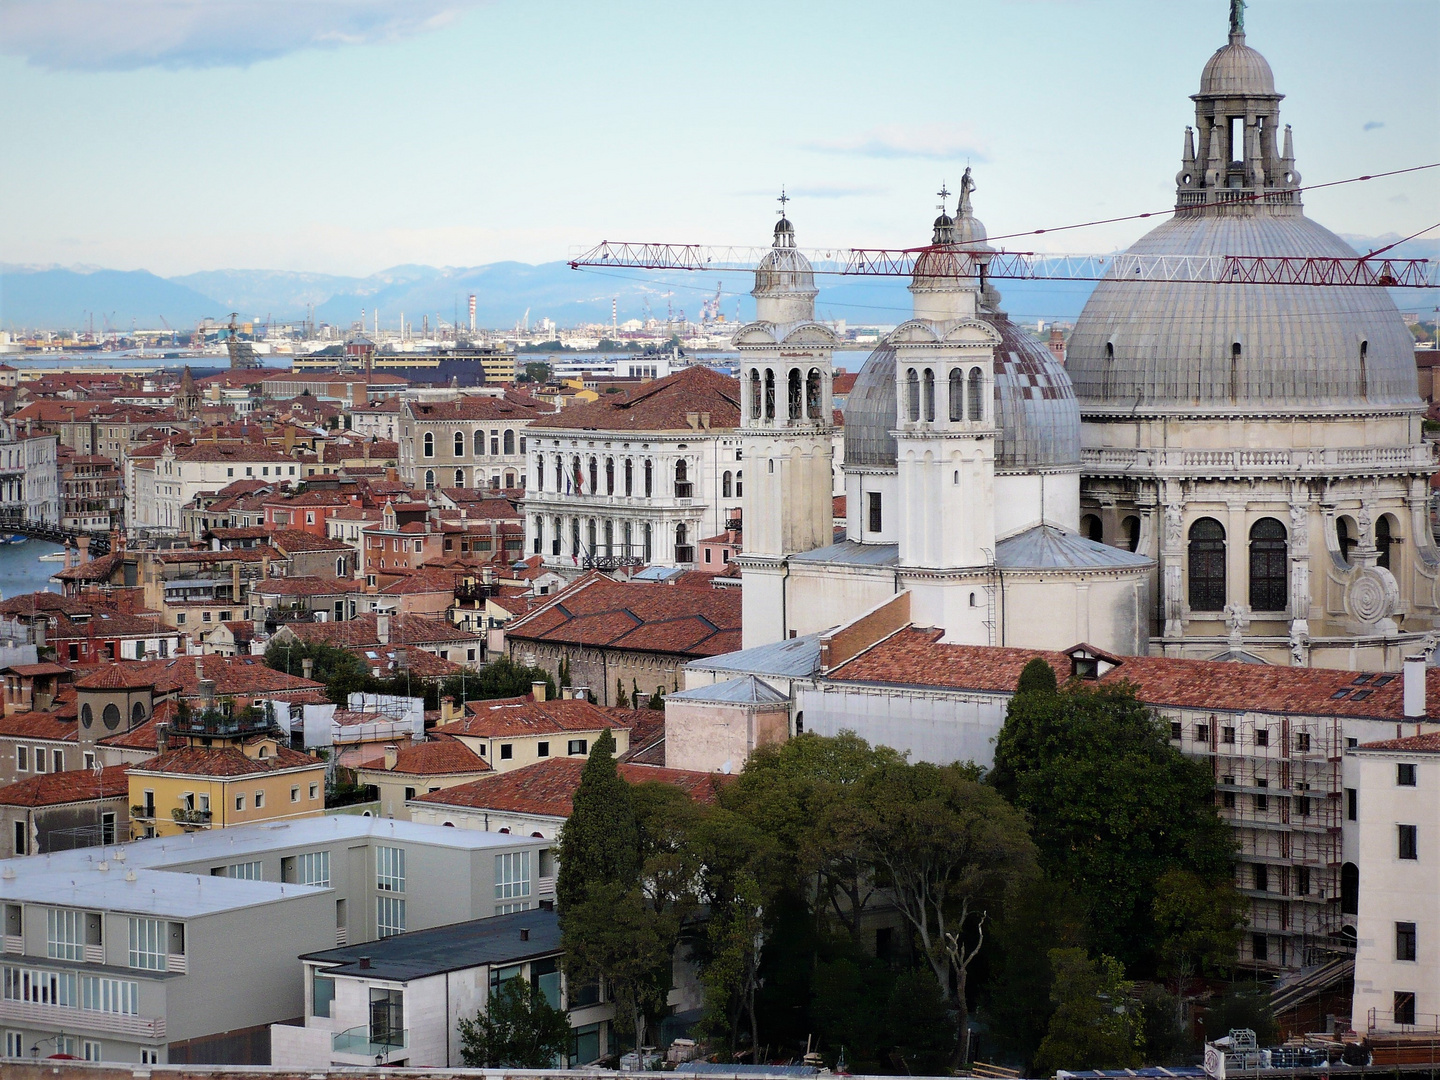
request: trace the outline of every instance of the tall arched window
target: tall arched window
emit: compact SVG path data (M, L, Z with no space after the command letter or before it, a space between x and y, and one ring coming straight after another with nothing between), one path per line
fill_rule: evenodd
M752 369L750 373L750 419L759 420L761 416L761 378L758 369Z
M1375 545L1378 551L1377 565L1393 572L1393 568L1391 564L1391 550L1396 541L1394 522L1390 515L1386 514L1380 516L1375 525Z
M433 490L435 487L435 474L433 470L427 470L425 473L425 486L426 490Z
M561 550L563 530L563 519L556 516L553 520L553 531L551 552L553 556L558 556L562 554Z
M1211 518L1200 518L1190 527L1188 556L1189 568L1189 606L1193 611L1218 612L1224 610L1226 595L1225 553L1225 532L1219 522Z
M606 495L612 495L615 493L615 464L613 458L607 457L605 463L606 489Z
M648 564L651 561L653 552L652 535L652 527L650 523L642 523L641 530L643 548L642 553L643 560Z
M735 476L735 498L743 497L743 470L737 470Z
M821 384L821 375L819 369L811 368L807 376L806 385L806 401L807 417L812 420L821 420L822 399Z
M969 375L968 416L970 421L979 421L983 419L984 413L984 404L982 400L983 378L980 368L972 368Z
M1132 515L1125 518L1122 524L1127 541L1128 549L1133 552L1139 551L1141 524L1140 518Z
M588 554L592 556L595 554L597 543L597 520L593 518L589 518L587 524L587 548Z
M773 369L767 368L765 372L764 399L764 418L771 421L775 420L775 375Z
M624 462L623 471L624 493L627 497L633 495L633 459L627 458Z
M1279 520L1267 517L1255 522L1250 531L1249 594L1250 607L1255 611L1272 612L1284 611L1288 605L1288 548L1286 528Z
M463 469L456 469L454 472L454 486L458 488L463 488L465 475Z
M675 472L675 497L680 498L692 498L692 486L689 480L687 462L683 459L676 461Z
M623 526L623 544L624 542L623 554L627 557L633 556L633 523L627 520Z
M1097 543L1103 543L1103 527L1101 519L1096 515L1091 514L1081 517L1081 532L1091 541Z
M606 519L604 526L604 550L607 557L613 555L614 537L614 524L612 520Z
M652 494L653 488L653 465L651 459L646 459L644 462L643 472L644 476L644 496L649 498Z
M787 411L788 419L793 421L801 419L802 400L801 395L801 375L798 368L791 368L788 374L787 385Z
M473 454L476 456L483 456L485 452L485 436L484 431L476 429L473 433L472 438Z
M574 494L580 494L583 489L583 476L581 459L577 454L572 461L572 469L573 475L572 482Z
M563 462L562 457L557 454L555 460L555 485L557 493L564 492Z
M1368 373L1367 369L1368 359L1368 341L1362 340L1359 347L1359 390L1362 397L1368 396Z
M722 498L733 498L733 476L732 472L727 470L722 474Z
M909 368L906 375L906 407L908 419L913 422L920 420L920 392L919 377L916 369Z
M591 456L588 461L588 489L591 494L598 493L598 465L596 457Z
M504 455L513 455L515 452L515 433L513 429L505 429L503 436Z
M537 455L536 461L537 465L536 478L537 476L536 485L537 490L543 491L545 478L544 469L544 454Z
M578 557L581 552L581 542L580 523L578 518L571 521L571 554Z
M962 422L965 418L964 373L959 368L951 370L948 382L948 417L951 422Z
M423 456L427 458L434 458L434 433L426 431L423 437Z
M694 561L693 551L688 542L688 527L683 523L676 525L675 534L675 560L679 563L689 563Z
M453 434L453 451L455 457L463 457L465 454L465 440L463 432L457 430Z
M923 375L923 388L924 420L932 423L935 419L935 378L933 370L926 368Z
M1349 517L1341 516L1336 519L1336 535L1338 548L1342 559L1348 566L1350 562L1352 550L1357 546L1359 542L1354 523Z
M337 579L347 577L346 570L345 557L341 556L336 558L335 571L335 575Z

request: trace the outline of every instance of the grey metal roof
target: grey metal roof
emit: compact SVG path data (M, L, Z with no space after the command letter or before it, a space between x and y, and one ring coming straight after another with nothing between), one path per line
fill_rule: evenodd
M733 671L796 678L805 678L820 672L820 634L816 633L708 658L697 659L687 664L687 668L711 671Z
M484 965L508 965L561 952L561 938L556 911L540 909L513 913L405 933L355 945L302 955L301 959L331 965L326 974L399 981L406 981ZM359 963L361 957L369 957L369 967L363 969ZM522 928L528 931L528 940L521 940Z
M686 572L678 568L659 566L649 566L634 574L630 579L631 581L657 582L663 583Z
M666 695L666 701L697 702L732 704L788 704L789 699L752 675L748 675L709 685Z
M828 546L789 556L789 561L793 563L822 563L870 566L885 566L898 564L898 544L865 544L846 540Z
M1049 350L1002 314L991 313L981 317L999 333L1003 342L994 351L996 442L996 469L1008 469L1080 467L1080 412L1072 383L1064 368ZM846 465L891 469L897 466L897 443L891 433L898 425L895 351L890 345L877 347L858 374L844 408Z
M1067 342L1067 367L1084 413L1300 413L1380 406L1420 406L1414 365L1414 342L1390 297L1380 288L1226 284L1181 281L1109 282L1098 283ZM1259 205L1248 209L1177 215L1138 240L1128 251L1139 254L1333 257L1355 258L1357 253L1339 237L1304 216L1299 207ZM1365 365L1360 364L1361 342L1366 342Z
M1152 565L1150 558L1118 548L1092 541L1082 536L1047 525L1040 525L1000 541L996 544L996 563L1003 569L1142 569Z

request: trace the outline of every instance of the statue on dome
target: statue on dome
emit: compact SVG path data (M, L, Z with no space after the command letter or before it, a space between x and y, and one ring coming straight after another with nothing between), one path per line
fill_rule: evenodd
M971 167L967 166L961 180L959 195L960 199L957 209L957 218L972 210L970 195L977 188L973 180Z
M1230 0L1230 34L1244 34L1244 18L1245 0Z

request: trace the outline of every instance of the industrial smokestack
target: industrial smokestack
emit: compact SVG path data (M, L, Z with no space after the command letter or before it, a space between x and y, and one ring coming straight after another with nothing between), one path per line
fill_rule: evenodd
M1423 655L1405 657L1403 668L1403 706L1404 716L1408 719L1422 719L1427 715L1426 686L1426 662Z
M476 294L470 294L468 302L469 318L469 329L473 334L476 329Z

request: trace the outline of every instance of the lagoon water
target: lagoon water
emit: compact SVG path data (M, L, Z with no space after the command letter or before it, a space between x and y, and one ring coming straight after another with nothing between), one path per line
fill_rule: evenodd
M63 569L63 562L41 562L38 557L48 553L64 551L61 546L31 539L19 544L0 544L0 598L9 599L16 596L38 591L61 592L60 587L49 581L50 576Z

